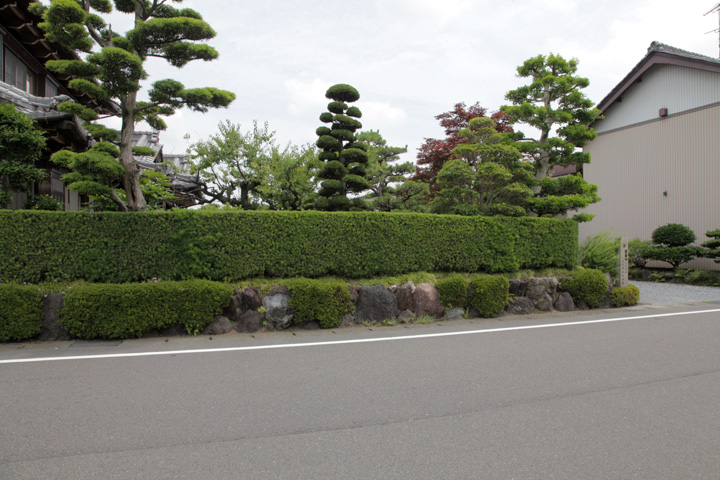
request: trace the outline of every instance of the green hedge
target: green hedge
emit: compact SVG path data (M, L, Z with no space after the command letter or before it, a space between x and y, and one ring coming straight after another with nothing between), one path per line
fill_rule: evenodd
M577 224L571 220L539 218L477 217L419 214L391 214L375 212L208 212L183 210L171 212L119 213L0 211L0 248L4 255L0 267L0 281L33 282L63 280L115 283L135 282L154 277L170 280L200 279L234 281L255 277L314 277L333 275L354 278L400 274L415 271L508 272L520 269L574 268L577 254Z
M286 283L291 292L289 305L295 312L293 320L294 324L301 324L312 321L317 321L322 328L334 328L338 326L343 316L353 311L354 307L348 285L340 282L330 282L300 278L291 280Z
M42 306L42 298L35 287L11 284L0 284L0 341L22 341L33 337L41 332L43 323Z
M510 299L508 279L502 276L486 276L473 278L470 283L470 291L468 297L469 306L478 310L481 316L488 318L496 317L505 310L508 304Z
M465 308L467 304L468 291L469 287L469 282L462 274L456 274L440 280L435 285L439 293L442 304L447 308Z
M593 308L598 307L605 297L608 291L609 287L608 279L602 271L594 269L585 269L580 271L572 278L566 279L561 282L559 286L561 290L569 292L576 304L584 301L588 307Z
M136 284L84 284L69 290L63 300L63 307L60 312L60 323L75 337L87 339L100 338L123 338L142 337L152 330L165 328L175 324L182 324L188 333L193 334L201 332L208 323L228 305L232 294L232 286L204 280L189 280L191 281Z

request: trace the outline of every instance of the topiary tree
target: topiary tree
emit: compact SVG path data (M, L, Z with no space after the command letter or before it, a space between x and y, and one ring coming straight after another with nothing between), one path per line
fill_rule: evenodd
M700 245L706 249L702 255L706 258L711 258L715 259L715 263L720 263L720 229L710 231L706 232L706 236L712 238Z
M40 169L35 166L45 148L46 142L41 131L35 128L33 121L24 114L16 110L14 106L8 103L0 103L0 209L9 204L12 198L10 192L17 191L29 193L29 188L32 183L44 179L47 175L44 169Z
M119 159L124 171L122 182L126 195L126 205L122 210L145 211L147 204L142 192L139 167L133 157L132 141L136 122L144 120L154 129L163 130L167 127L161 117L173 115L178 108L186 107L199 112L206 112L209 108L226 107L235 99L234 93L209 87L189 89L174 79L157 80L148 91L149 101L138 101L138 94L142 81L148 76L143 66L149 57L162 58L175 67L181 67L194 60L212 60L218 57L217 51L203 42L214 37L215 33L198 12L191 9L176 9L164 0L52 0L48 9L38 2L31 5L32 12L43 16L44 22L40 24L48 39L77 54L82 60L50 60L46 65L49 70L63 76L72 77L69 86L74 90L108 106L107 113L121 118L121 133L89 122L98 118L97 113L76 103L66 102L59 105L58 110L77 115L88 122L84 126L95 138L116 144L120 150ZM118 11L133 16L132 29L122 34L112 29L100 15L112 13L113 7ZM183 0L172 0L179 4Z
M542 216L562 215L600 201L596 185L589 184L579 175L572 175L556 178L552 178L552 169L557 166L581 166L590 161L590 154L579 149L598 135L590 126L601 114L581 90L589 85L588 79L576 75L578 63L576 59L566 60L558 55L551 54L547 56L541 55L528 59L517 69L518 77L530 78L530 84L508 92L506 97L513 105L501 107L501 111L510 115L512 123L523 123L538 130L540 134L538 138L526 138L520 131L516 135L518 149L531 159L534 168L533 197L527 208L533 215ZM588 221L593 217L589 214L578 214L573 218L578 221Z
M653 246L647 247L643 250L642 256L647 259L661 261L668 263L674 268L693 259L703 253L703 248L695 246L690 246L696 239L694 232L688 227L681 224L670 223L654 229L652 236Z
M317 158L325 162L318 175L322 180L318 199L315 206L320 210L334 211L365 208L361 199L349 200L348 194L353 193L358 194L370 188L370 184L366 178L368 158L366 145L357 140L355 132L363 126L358 119L363 115L356 106L349 107L347 103L356 102L360 97L359 92L350 85L338 84L327 89L326 97L332 101L328 104L328 111L321 114L319 120L329 125L319 127L316 131L318 138L316 145L322 150Z

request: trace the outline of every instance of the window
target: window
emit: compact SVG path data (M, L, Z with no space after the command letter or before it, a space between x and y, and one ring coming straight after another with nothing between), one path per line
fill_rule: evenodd
M4 52L4 80L5 82L22 90L34 94L36 90L37 77L35 73L13 53L5 47Z

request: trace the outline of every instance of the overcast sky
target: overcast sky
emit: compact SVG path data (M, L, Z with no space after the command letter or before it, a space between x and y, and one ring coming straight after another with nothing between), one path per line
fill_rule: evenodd
M219 122L227 119L249 130L253 121L268 122L282 144L315 142L319 116L328 102L323 93L334 83L349 83L359 90L362 98L355 104L362 110L364 129L378 129L391 146L409 146L403 160L415 160L417 149L427 138L443 138L443 132L434 116L451 109L456 102L479 103L491 112L503 105L505 92L526 82L516 77L516 69L525 59L550 52L579 59L579 74L591 80L585 94L597 104L644 56L652 40L709 56L718 57L718 33L705 34L718 27L718 13L704 16L719 0L499 0L305 0L297 2L286 0L186 0L179 6L197 9L218 34L209 43L221 53L213 62L196 61L179 70L159 61L148 64L149 82L173 77L190 87L211 86L232 91L238 96L230 107L201 114L184 110L167 121L169 127L160 137L167 153L184 153L189 143L182 138L189 133L191 143L215 133Z

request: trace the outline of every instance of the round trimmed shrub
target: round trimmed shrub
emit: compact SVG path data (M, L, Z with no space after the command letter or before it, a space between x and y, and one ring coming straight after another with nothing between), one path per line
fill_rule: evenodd
M337 129L331 131L330 135L339 140L345 141L349 141L353 140L354 136L354 135L351 131L343 129Z
M355 162L360 163L368 163L368 157L366 153L362 150L357 148L347 148L341 152L340 157L343 161L347 164Z
M330 161L337 160L338 156L337 152L331 151L322 151L318 154L318 158L323 161Z
M509 290L509 283L508 279L502 276L484 276L474 278L470 283L470 289L468 297L468 303L470 307L478 310L481 316L488 318L496 317L505 310L509 302L510 297Z
M355 192L359 192L371 188L368 180L358 175L348 174L343 179L349 190Z
M341 150L342 145L341 141L334 137L330 135L323 135L317 140L316 145L323 150L327 152L336 152Z
M326 163L322 168L319 173L321 178L325 178L329 180L340 180L347 174L348 170L340 161L336 160L331 160Z
M332 131L331 129L327 127L321 126L316 129L316 133L318 137L319 136L330 135Z
M609 287L608 281L605 275L602 271L594 269L584 269L579 272L572 278L563 280L560 284L560 289L569 292L576 304L584 302L591 308L597 308L604 299Z
M330 196L342 190L343 189L343 185L342 181L333 179L329 179L321 182L321 186L320 195L323 196Z
M436 282L436 287L439 293L442 304L447 308L465 308L467 302L469 282L462 274L456 274Z
M319 118L323 123L328 123L332 122L334 117L332 113L328 112L322 112Z
M640 290L634 285L629 285L626 287L618 287L613 289L610 294L611 303L616 307L629 306L637 304L640 298Z
M7 284L0 284L0 341L4 342L13 341L24 341L41 333L43 321L42 308L42 299L35 288L23 285Z
M362 114L358 107L352 106L354 107L350 107L347 111L347 115L357 118L361 118Z
M656 228L652 234L652 239L655 245L662 245L670 247L679 247L688 245L694 242L696 239L694 232L688 227L681 224L669 223L669 224Z
M326 97L334 100L338 102L353 102L357 101L360 97L358 90L351 86L346 84L337 84L330 87L326 92Z
M347 103L334 101L335 102L330 102L327 107L328 111L337 114L341 114L345 112L348 108L348 107Z

